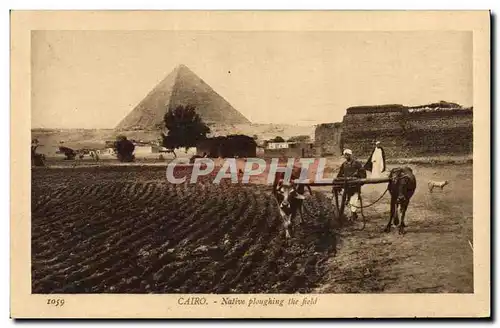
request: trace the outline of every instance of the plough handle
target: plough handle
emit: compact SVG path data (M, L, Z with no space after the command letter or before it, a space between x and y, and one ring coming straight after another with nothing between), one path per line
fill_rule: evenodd
M350 186L355 185L374 184L387 183L391 180L388 178L367 178L363 179L351 178L335 178L330 181L326 182L313 182L309 183L297 182L297 184L300 184L312 186L345 186L346 184Z

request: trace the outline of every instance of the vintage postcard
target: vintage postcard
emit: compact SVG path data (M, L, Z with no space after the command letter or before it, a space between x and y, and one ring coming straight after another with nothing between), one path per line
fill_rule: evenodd
M483 11L11 11L11 318L311 318L490 317L490 12Z

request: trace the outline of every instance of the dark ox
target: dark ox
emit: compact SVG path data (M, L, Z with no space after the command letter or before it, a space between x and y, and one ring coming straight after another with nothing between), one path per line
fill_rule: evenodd
M399 234L405 234L405 216L410 200L414 193L417 185L415 177L411 168L407 167L395 168L390 171L389 178L390 179L388 189L391 196L391 212L389 221L384 231L389 233L391 229L391 224L394 219L394 226L399 226ZM401 215L401 221L399 218Z
M287 239L291 237L291 231L293 231L293 222L298 212L299 216L299 224L303 223L303 205L305 189L305 184L297 184L293 182L295 179L299 179L301 169L296 167L292 171L291 177L289 181L285 181L285 172L276 172L273 185L273 195L277 201L285 232L285 236ZM307 185L310 194L312 195L311 187Z

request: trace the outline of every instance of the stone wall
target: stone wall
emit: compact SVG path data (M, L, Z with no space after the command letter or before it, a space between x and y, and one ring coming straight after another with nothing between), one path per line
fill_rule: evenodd
M473 113L472 108L451 108L447 106L439 107L440 103L425 106L409 107L400 105L368 106L348 108L343 119L339 147L350 148L358 158L367 158L373 149L375 140L380 140L388 157L402 157L434 155L459 155L472 153L473 145L473 136L472 125ZM334 144L337 139L332 137L327 141L328 134L319 132L322 138L318 144L319 149L325 144Z
M404 156L402 146L405 141L404 137L406 116L408 112L403 106L397 105L389 105L385 106L377 106L372 108L368 106L348 108L343 120L343 127L342 138L344 142L344 147L351 149L356 157L368 157L373 149L375 141L380 140L382 143L387 156Z
M327 123L318 125L315 130L315 148L316 156L337 156L341 155L342 149L342 141L341 137L342 133L342 123L338 122L336 123Z
M422 111L410 112L408 116L406 131L407 147L411 148L413 154L417 155L436 154L468 154L472 153L473 147L473 116L472 109L460 109L458 110Z

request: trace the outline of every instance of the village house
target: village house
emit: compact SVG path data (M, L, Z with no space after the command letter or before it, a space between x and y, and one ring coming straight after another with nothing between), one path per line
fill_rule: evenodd
M301 158L305 158L314 157L314 143L310 142L270 142L264 150L264 157L278 157Z
M202 157L205 153L208 157L215 158L220 157L224 158L239 157L247 158L248 157L256 157L257 149L257 145L254 139L248 136L242 135L231 135L227 136L221 136L205 139L199 142L196 147L196 154Z

